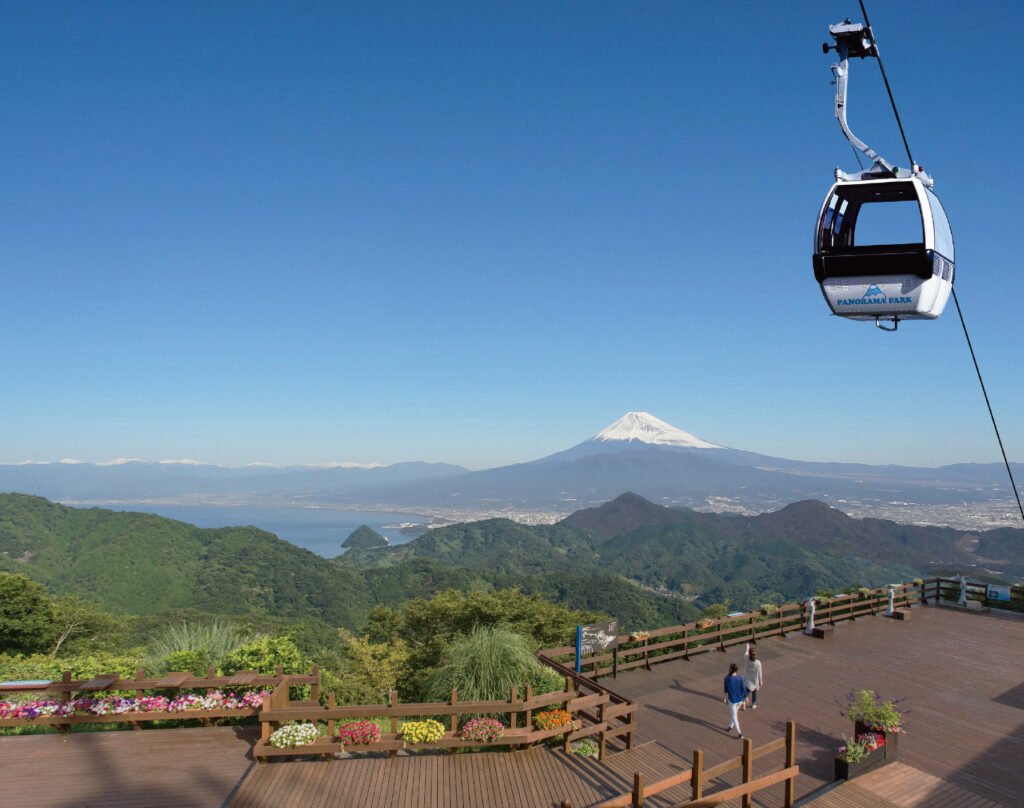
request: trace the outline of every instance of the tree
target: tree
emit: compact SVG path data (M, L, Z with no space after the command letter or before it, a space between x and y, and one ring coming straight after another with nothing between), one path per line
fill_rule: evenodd
M56 639L50 653L55 657L62 651L73 653L80 653L90 648L94 649L98 646L109 649L118 646L123 639L126 627L125 622L104 611L92 603L76 596L71 595L61 598L54 603L54 620Z
M11 653L34 653L50 649L58 633L55 623L54 605L43 586L31 580L23 574L0 573L0 651Z
M401 625L395 628L392 612L375 609L371 623L371 635L375 637L392 631L408 642L411 650L408 668L398 682L405 698L423 696L432 673L444 660L449 647L457 638L469 635L475 628L501 626L529 639L533 649L545 646L566 644L574 636L576 625L593 622L598 615L593 612L571 610L563 605L550 603L539 596L528 596L515 589L465 593L452 590L442 592L429 599L419 598L406 602L401 608Z
M387 642L374 643L366 636L359 638L343 628L337 631L347 650L347 671L342 680L341 695L343 700L352 703L381 703L386 701L390 690L396 689L401 675L406 672L411 651L405 640L397 638Z
M265 636L240 646L225 656L221 664L221 669L226 676L244 670L252 670L269 675L274 674L277 666L282 666L285 673L306 674L311 673L312 663L300 651L290 638L283 636Z

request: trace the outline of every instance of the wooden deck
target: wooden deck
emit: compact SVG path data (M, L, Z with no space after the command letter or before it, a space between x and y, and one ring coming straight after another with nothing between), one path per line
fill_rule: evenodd
M86 806L238 806L392 806L396 808L471 806L556 808L564 799L581 808L630 789L635 771L642 771L648 783L689 767L693 749L704 749L705 767L740 754L740 742L725 733L726 709L721 700L721 680L740 647L624 673L609 686L639 703L637 748L598 762L547 749L485 754L432 754L344 760L270 763L249 768L249 739L228 728L123 732L0 738L0 774L7 785L3 802L28 808ZM853 727L839 712L848 691L873 688L910 710L900 746L900 762L828 792L810 804L815 808L913 808L988 808L1020 805L1024 779L1024 618L928 606L914 608L908 622L872 616L837 625L827 640L795 634L758 643L766 679L758 710L740 713L745 733L759 746L782 736L787 719L797 720L798 798L805 798L831 781L835 748ZM755 794L754 805L775 808L783 803L779 785ZM678 788L647 805L664 806L687 795ZM755 775L777 767L781 762L768 757L755 762ZM734 777L707 785L706 793L739 781Z
M999 804L900 762L897 762L852 781L840 785L817 798L805 803L806 808L927 808L932 805L944 808L999 808Z
M54 734L0 737L0 782L4 783L0 804L14 808L193 808L217 808L225 804L252 764L250 750L258 735L258 727L202 727L198 728L77 733L63 736Z
M525 751L446 755L440 754L368 758L339 761L270 762L253 769L231 804L232 808L302 808L318 806L445 806L449 808L556 806L565 798L581 808L631 789L634 771L641 771L653 781L689 768L689 764L654 742L610 757L605 763L539 746ZM651 808L673 805L689 793L677 789L665 794L667 799L649 800Z
M885 698L902 699L901 707L909 711L906 734L900 740L901 761L964 790L1006 806L1020 805L1024 784L1024 654L1024 619L1017 616L974 613L932 606L913 608L911 621L901 622L878 616L835 625L834 633L824 641L793 633L784 639L763 640L756 646L764 667L765 684L757 710L740 712L743 731L759 745L781 734L786 718L798 721L798 798L832 781L835 750L843 734L851 735L852 725L839 714L847 693L859 689L877 689ZM655 739L682 756L695 746L705 750L705 760L714 761L735 753L737 742L721 730L729 722L719 694L728 663L739 658L738 648L716 653L621 675L613 688L643 705L638 716L639 740ZM764 806L781 806L781 788L766 790L753 801Z

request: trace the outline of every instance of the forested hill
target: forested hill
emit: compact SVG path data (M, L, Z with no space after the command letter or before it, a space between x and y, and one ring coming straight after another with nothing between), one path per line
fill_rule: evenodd
M875 586L917 576L920 567L891 561L883 553L871 558L860 557L856 543L815 546L806 537L820 530L826 538L835 535L828 522L834 511L818 503L804 503L806 535L796 536L756 520L660 507L634 494L625 494L600 507L577 512L555 526L525 526L501 518L434 529L408 545L349 553L340 562L377 571L416 560L463 566L492 573L523 571L556 573L566 580L592 579L591 589L610 579L632 582L651 592L693 598L699 607L725 602L734 608L754 608L762 603L802 598L819 591L861 585ZM790 523L784 515L779 522Z
M316 617L335 625L360 625L373 603L365 577L253 527L205 529L154 515L66 507L38 497L16 494L0 494L0 571L21 572L46 585L52 593L84 595L112 612L145 615L169 609L193 608L205 612L229 615L262 612L286 617Z
M1024 574L1024 531L1007 529L973 534L941 528L923 528L870 519L856 520L818 502L797 503L772 514L744 517L665 508L628 493L598 508L577 512L556 525L529 526L498 518L432 530L400 547L353 548L337 559L325 559L253 527L203 529L155 515L69 508L27 495L0 494L0 571L21 572L46 585L53 595L78 594L115 613L144 615L183 609L222 615L263 615L287 619L315 618L327 625L359 629L375 605L394 606L444 590L483 591L512 587L572 607L616 616L625 628L682 623L713 603L742 609L860 585L875 586L943 571L1002 569L1010 576Z
M903 524L883 519L856 519L819 501L811 500L794 503L774 512L751 516L697 512L683 508L667 508L653 504L634 494L625 494L601 506L576 512L559 524L583 532L599 547L606 542L624 542L631 533L640 529L682 533L695 539L706 538L739 546L782 541L808 550L880 564L895 564L917 569L922 574L932 571L936 565L963 571L976 567L975 575L986 569L1013 579L1024 577L1024 530L1009 528L980 531Z
M277 618L314 618L332 626L360 629L374 605L397 606L413 598L428 597L442 590L478 591L514 587L549 600L618 617L624 626L666 625L691 619L697 611L682 599L662 597L613 574L601 574L592 563L576 564L563 542L572 541L579 552L589 552L576 531L550 527L539 530L558 534L557 540L538 539L531 529L501 519L501 530L490 532L480 523L458 526L464 537L480 537L478 542L460 540L446 545L445 534L427 538L423 546L434 550L367 566L355 562L362 553L373 555L381 550L350 550L352 559L328 560L251 526L206 530L155 515L66 507L38 497L16 494L0 494L0 571L20 572L46 585L53 595L78 594L115 613L145 615L184 609L229 616L262 615ZM505 562L490 563L501 554Z

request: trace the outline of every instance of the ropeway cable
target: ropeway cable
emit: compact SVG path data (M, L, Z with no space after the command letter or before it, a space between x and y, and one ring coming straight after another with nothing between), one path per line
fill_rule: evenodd
M866 24L872 45L889 98L910 164L911 169L917 165L913 160L909 144L898 111L877 44L863 0L859 0L859 4Z
M1015 496L1023 521L1024 519L1024 506L1022 506L1020 495L1013 477L1011 467L1009 463L983 379L957 296L955 288L952 288L952 294L971 356L1000 449L1011 484L1011 488Z
M990 417L1011 485L1011 489L1018 505L1022 520L1024 522L1024 506L1014 479L984 382L954 286L951 291L974 366ZM863 0L858 0L875 52L883 79L912 169L916 164L913 160L908 142L876 42L865 5Z

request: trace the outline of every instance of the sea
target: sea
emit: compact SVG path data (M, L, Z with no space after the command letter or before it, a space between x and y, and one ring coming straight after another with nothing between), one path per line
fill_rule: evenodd
M392 546L409 542L424 531L428 518L422 515L371 511L367 512L321 508L194 505L171 505L143 503L133 503L129 505L118 504L98 506L110 510L152 513L205 528L215 528L233 526L254 526L274 534L280 538L327 558L333 558L343 553L342 544L352 532L362 525L366 525L387 538ZM409 525L420 525L417 530Z

